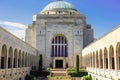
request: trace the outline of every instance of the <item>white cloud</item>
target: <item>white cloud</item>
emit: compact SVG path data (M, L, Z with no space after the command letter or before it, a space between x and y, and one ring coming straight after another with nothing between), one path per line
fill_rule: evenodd
M0 21L0 26L4 28L16 36L21 39L25 39L25 29L28 27L26 25L16 22L2 21Z
M27 28L27 26L23 24L15 22L4 21L0 21L0 24L8 26L10 26L18 28L23 29Z

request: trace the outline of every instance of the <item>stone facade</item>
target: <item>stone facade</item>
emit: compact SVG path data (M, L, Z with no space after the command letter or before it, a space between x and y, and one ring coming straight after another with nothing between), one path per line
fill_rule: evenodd
M30 45L21 40L15 36L8 32L4 29L0 27L0 80L24 80L27 73L28 75L29 73L32 68L37 69L38 69L38 57L37 50Z
M93 41L93 31L91 27L91 26L86 23L86 17L78 12L73 10L61 9L60 7L59 11L55 9L56 10L50 10L52 9L45 11L40 11L42 12L38 14L33 16L33 23L27 28L26 33L26 42L30 44L35 47L38 51L39 53L43 55L43 66L47 68L50 67L51 62L54 66L55 65L55 61L53 60L57 57L51 57L52 51L52 42L53 38L57 35L64 35L62 36L66 37L68 45L67 43L67 45L68 51L67 49L68 55L68 56L60 59L66 59L62 61L66 61L66 65L68 62L68 66L71 67L75 67L76 54L79 54L80 56L80 68L82 65L82 49L91 42ZM69 12L72 11L72 13Z
M100 38L89 45L82 50L83 66L86 66L89 73L90 74L91 74L94 80L97 78L100 80L119 80L120 78L120 25L118 26Z

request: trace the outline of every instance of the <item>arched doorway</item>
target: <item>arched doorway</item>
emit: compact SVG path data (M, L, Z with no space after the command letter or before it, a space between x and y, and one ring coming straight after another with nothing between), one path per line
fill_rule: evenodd
M115 65L114 58L114 49L112 45L111 45L109 49L109 53L110 61L110 69L115 69Z
M65 67L66 63L65 62L65 58L68 57L68 45L67 40L65 36L61 34L58 35L54 36L56 37L53 37L51 45L51 56L54 60L53 66L55 67L53 68L61 68Z
M106 46L104 49L104 68L107 69L108 69L108 52Z
M12 68L12 63L13 51L12 47L9 48L8 59L8 68Z
M16 68L17 68L18 64L17 66L17 60L18 58L17 53L17 49L15 49L14 52L13 64L13 67Z
M1 69L5 69L6 65L7 52L7 48L6 45L4 45L2 46L1 57Z

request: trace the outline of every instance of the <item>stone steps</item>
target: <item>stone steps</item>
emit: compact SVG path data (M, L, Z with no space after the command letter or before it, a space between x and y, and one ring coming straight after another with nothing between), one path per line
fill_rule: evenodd
M50 75L54 77L55 76L68 76L66 69L52 69L50 73Z

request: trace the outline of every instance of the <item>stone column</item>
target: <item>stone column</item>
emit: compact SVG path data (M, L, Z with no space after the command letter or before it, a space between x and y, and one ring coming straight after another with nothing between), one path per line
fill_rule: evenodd
M13 50L12 54L12 58L10 55L11 61L11 70L12 78L14 78L14 74L12 73L14 73L13 68L14 70L14 66L15 62L14 64L14 59L15 55L14 57L15 52Z
M105 58L104 54L106 53L102 52L102 56L103 62L103 71L105 74L105 66L104 68L105 64L104 62L105 62L104 58L105 60L104 56Z
M18 61L19 57L18 59L19 55L18 57L19 53L17 51L17 55L16 53L17 56L16 61L16 68L18 68Z
M91 53L92 55L92 72L94 72L94 60L93 53Z
M110 52L108 52L108 71L110 76L110 63L111 65L110 60Z
M97 64L96 52L95 53L95 69L97 69L97 65L96 62Z
M116 52L116 48L114 47L115 48L114 52L114 56L115 68L116 78L116 80L118 76L117 71L117 56L118 56Z
M5 53L4 52L5 56L5 79L7 79L7 75L8 65L8 57L9 49L5 49L8 51Z
M25 54L24 52L23 63L23 67L25 67Z
M20 69L22 66L22 62L23 64L22 60L22 56L23 54L21 52L20 59Z
M100 66L101 62L100 57L100 53L98 51L98 60L99 64L97 65L99 65L98 70L99 68L99 73L97 74L100 74L100 71L101 67Z

